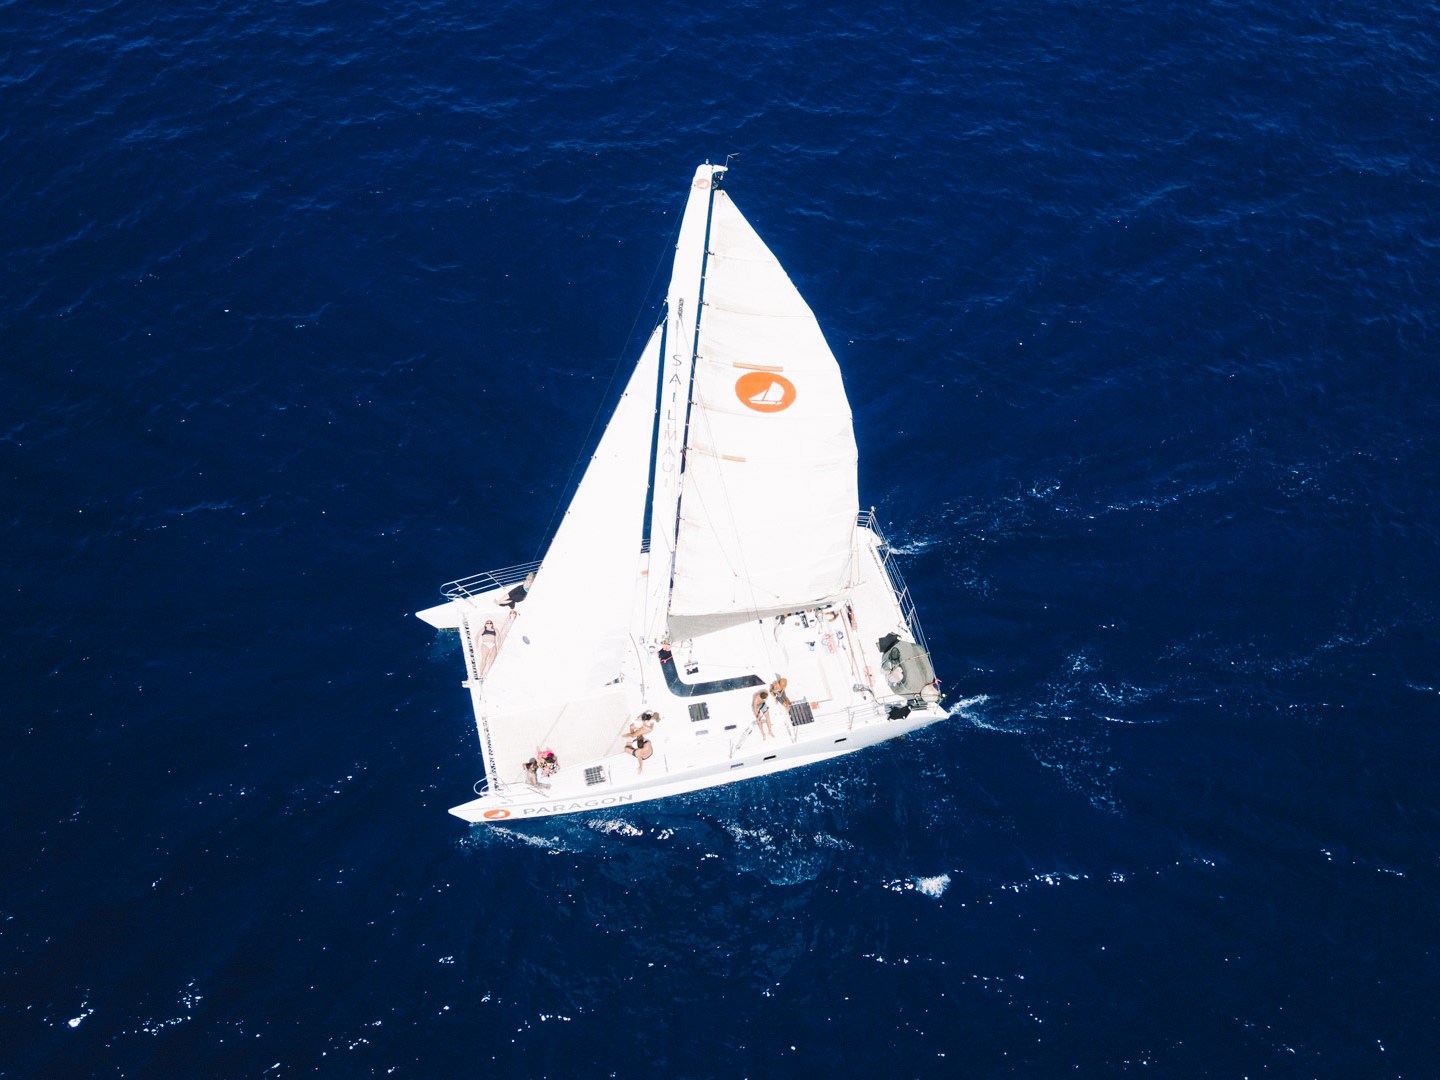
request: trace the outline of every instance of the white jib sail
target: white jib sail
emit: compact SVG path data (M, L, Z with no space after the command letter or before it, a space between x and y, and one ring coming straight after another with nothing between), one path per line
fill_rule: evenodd
M647 344L538 571L529 595L518 605L498 657L482 688L487 714L599 693L617 677L628 642L635 589L641 566L641 542L653 428L660 333L657 329Z
M708 251L680 506L679 534L670 607L670 631L684 637L759 616L790 611L838 597L850 585L855 518L858 510L857 457L852 418L837 363L812 313L781 265L723 191L716 192L710 214Z

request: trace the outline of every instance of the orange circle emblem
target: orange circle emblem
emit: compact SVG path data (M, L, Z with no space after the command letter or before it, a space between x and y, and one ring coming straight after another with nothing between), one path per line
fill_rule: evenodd
M765 413L777 413L790 407L796 399L796 388L792 382L780 374L763 371L750 371L741 376L735 384L735 392L741 403L755 411Z
M711 184L707 178L697 178L694 183L694 187L699 190L707 190Z
M484 812L483 817L488 820L497 820L509 818L511 816L511 812L505 809L492 809Z

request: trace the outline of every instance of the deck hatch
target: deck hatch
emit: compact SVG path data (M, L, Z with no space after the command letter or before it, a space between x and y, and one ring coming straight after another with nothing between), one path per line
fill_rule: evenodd
M789 714L792 725L800 725L812 723L815 719L809 702L795 702L790 705Z
M593 786L604 782L606 778L604 766L593 766L585 768L585 782L587 786Z
M699 702L689 705L688 710L691 721L697 722L705 720L709 718L708 702Z

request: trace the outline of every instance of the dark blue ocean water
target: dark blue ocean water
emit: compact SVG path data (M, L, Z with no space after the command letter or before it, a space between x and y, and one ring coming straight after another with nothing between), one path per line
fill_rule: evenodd
M3 782L0 786L0 1076L346 1076L1435 1076L1440 1070L1440 365L1440 9L1422 2L739 4L156 4L0 4L0 559ZM889 524L957 716L949 724L826 767L656 805L517 828L469 830L446 814L482 772L456 644L412 618L445 579L534 557L662 294L672 232L695 164L734 155L727 186L812 304L845 369L861 454L861 495Z

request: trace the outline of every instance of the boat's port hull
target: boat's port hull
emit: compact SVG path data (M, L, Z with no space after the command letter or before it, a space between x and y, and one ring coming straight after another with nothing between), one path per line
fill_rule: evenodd
M589 791L577 791L554 797L528 788L511 786L505 793L492 793L450 809L450 813L470 823L505 824L546 817L611 809L725 785L823 762L901 736L945 719L948 713L938 705L912 711L902 719L872 721L841 733L832 732L791 743L778 739L761 742L733 759L717 764L649 776L637 775L632 782L613 782Z

